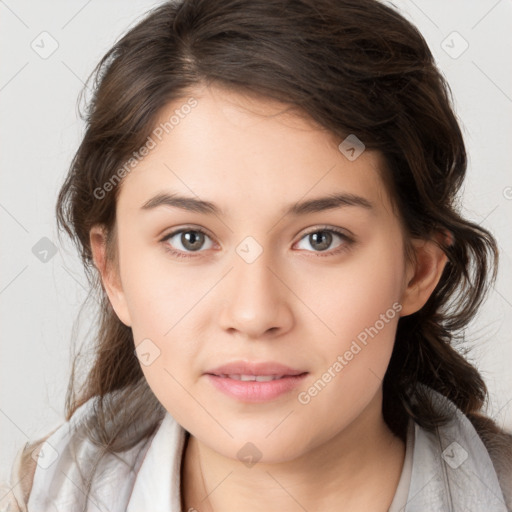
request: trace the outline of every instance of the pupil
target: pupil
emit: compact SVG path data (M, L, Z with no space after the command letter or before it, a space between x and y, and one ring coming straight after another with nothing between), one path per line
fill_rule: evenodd
M312 245L314 246L315 242L320 244L321 245L316 247L321 250L324 250L328 248L330 244L332 236L330 232L324 231L320 231L310 235L313 239L314 243ZM322 242L321 241L322 238L326 238L326 241Z
M195 249L199 248L201 244L196 243L201 240L202 234L197 232L191 231L187 231L189 232L185 232L181 235L185 238L185 243L183 243L184 246L190 249ZM191 246L192 247L187 247L187 246Z

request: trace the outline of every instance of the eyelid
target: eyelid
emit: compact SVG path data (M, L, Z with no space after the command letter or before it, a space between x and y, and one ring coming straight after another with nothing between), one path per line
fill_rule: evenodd
M303 233L300 239L309 234L314 233L320 231L333 231L348 238L353 239L357 238L349 229L343 228L327 225L316 225L309 229Z
M161 236L160 241L165 240L175 235L184 231L197 231L207 235L213 240L215 239L211 232L205 228L197 225L186 225L172 229L166 234Z

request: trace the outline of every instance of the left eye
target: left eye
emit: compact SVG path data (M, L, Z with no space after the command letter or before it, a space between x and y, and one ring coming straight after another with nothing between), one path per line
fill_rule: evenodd
M299 242L299 243L305 240L316 250L313 252L324 252L331 246L333 239L333 235L343 241L329 254L336 253L348 247L352 243L352 239L344 233L340 231L330 228L332 229L317 229L306 234Z

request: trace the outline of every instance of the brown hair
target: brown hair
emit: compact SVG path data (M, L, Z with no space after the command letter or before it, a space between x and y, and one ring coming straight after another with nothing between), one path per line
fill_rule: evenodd
M391 8L373 0L190 0L165 3L152 11L112 47L94 70L94 92L85 115L86 131L58 197L57 222L77 243L92 288L100 292L100 314L92 365L80 387L77 383L75 358L65 405L68 420L79 405L96 396L98 413L89 436L112 451L126 449L152 432L165 411L147 385L136 356L131 329L120 322L111 306L92 261L89 232L93 225L102 224L107 228L109 261L115 262L115 207L120 185L99 200L96 193L146 141L164 104L186 96L198 84L212 84L281 101L298 110L342 140L352 132L370 149L381 151L386 163L385 176L408 238L430 238L436 232L452 233L452 243L440 242L449 259L440 282L421 311L400 319L393 353L384 381L383 415L390 428L403 438L408 416L429 430L448 419L434 411L421 385L429 386L454 402L476 425L483 421L496 426L480 414L487 397L486 385L478 372L458 350L466 326L472 319L496 273L497 247L492 235L483 228L460 217L456 196L465 176L467 162L464 141L452 108L449 88L438 69L426 43L416 28ZM131 429L132 421L144 426L135 433Z

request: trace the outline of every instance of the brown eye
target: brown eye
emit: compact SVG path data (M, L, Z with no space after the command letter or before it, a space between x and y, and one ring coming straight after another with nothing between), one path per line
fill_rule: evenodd
M204 242L205 235L196 231L185 231L181 233L180 241L184 248L188 250L195 251L201 248Z
M338 253L349 248L353 244L354 240L342 231L333 228L325 229L317 229L305 234L299 243L305 239L313 250L309 252L326 252L325 256L337 254ZM332 245L336 237L342 241L331 250L328 250Z
M309 243L318 250L322 251L326 250L330 246L332 242L333 236L329 231L318 231L307 235L309 238Z
M204 247L205 240L211 238L203 231L196 228L185 228L173 232L165 236L161 241L166 243L165 244L172 253L200 252L200 249ZM175 239L172 243L168 243L173 239Z

